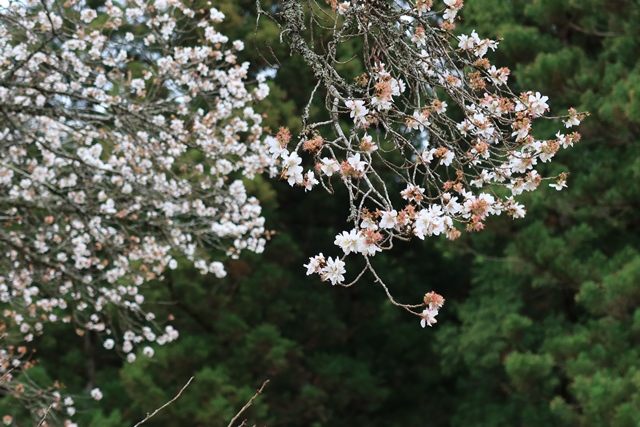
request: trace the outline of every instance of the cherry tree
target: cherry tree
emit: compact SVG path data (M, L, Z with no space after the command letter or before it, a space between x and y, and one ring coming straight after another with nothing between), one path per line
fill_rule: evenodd
M163 345L177 338L178 333L171 325L155 324L155 314L144 309L143 285L161 279L167 269L175 269L182 258L204 273L225 277L223 260L245 251L262 252L266 239L259 201L248 195L242 180L275 169L264 140L262 118L252 107L270 92L262 79L247 85L249 63L238 63L237 53L244 49L243 41L232 41L215 29L225 16L214 7L195 10L181 0L106 2L96 10L81 1L31 0L3 3L0 7L0 243L0 298L3 308L0 372L3 386L41 411L53 402L53 410L62 409L70 416L75 412L73 399L53 389L45 392L27 381L11 381L32 364L27 345L52 322L74 323L79 334L98 333L106 349L114 349L133 363L138 347L144 356L153 356L153 345ZM99 388L90 393L96 400L102 397Z
M318 82L308 102L323 101L327 114L322 120L314 121L305 113L302 130L295 140L283 131L269 151L281 162L281 173L290 185L310 190L319 185L332 194L336 183L345 186L351 207L347 215L352 228L335 235L336 255L317 254L306 263L307 275L315 274L330 284L351 287L368 272L383 289L391 302L419 317L422 327L434 325L445 298L431 290L419 303L397 302L384 279L379 276L370 260L378 253L392 249L397 242L442 235L454 241L464 232L481 232L488 218L499 214L522 219L526 207L517 199L522 193L536 190L543 182L558 190L566 187L567 173L545 177L538 171L560 151L581 140L578 132L558 132L553 139L538 139L533 132L534 123L542 119L561 121L567 129L578 125L585 115L572 109L562 117L549 116L548 97L532 90L516 94L509 87L510 69L492 64L488 56L498 48L498 41L480 37L474 30L469 34L457 34L455 30L464 0L326 1L330 9L315 1L284 0L279 12L259 11L280 25L282 39L289 44L293 54L301 55ZM363 257L365 266L348 276L346 267L352 255ZM341 45L362 46L357 58L340 58ZM356 61L365 72L349 80L347 63Z

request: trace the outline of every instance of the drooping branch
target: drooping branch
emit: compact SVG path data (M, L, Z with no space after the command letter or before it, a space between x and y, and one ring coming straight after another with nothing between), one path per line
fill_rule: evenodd
M543 164L551 161L557 152L579 141L579 133L558 134L546 140L534 137L534 124L541 120L562 120L566 129L578 125L585 115L572 109L562 117L550 117L547 97L532 91L515 94L508 84L510 69L493 65L489 56L498 46L498 41L481 38L475 31L470 34L455 34L455 25L463 6L463 0L377 1L373 0L328 1L326 7L315 1L282 0L277 13L268 14L280 27L282 40L288 44L292 53L301 57L317 81L308 103L313 102L320 86L325 94L325 114L312 120L305 114L303 129L295 139L284 131L278 134L278 144L271 147L272 156L281 160L282 174L289 184L310 190L318 184L331 192L336 181L345 186L349 199L348 220L354 227L337 235L335 241L343 255L327 258L321 254L310 258L306 271L334 285L351 286L355 281L346 281L346 258L351 254L364 255L366 267L376 283L380 284L391 302L421 317L422 324L432 325L444 299L430 291L419 304L400 303L393 296L389 287L375 271L372 260L377 253L392 249L396 240L407 241L442 235L451 240L459 238L463 232L481 232L490 216L505 215L521 219L525 214L525 206L516 199L521 193L536 190L544 180L558 190L566 186L567 173L545 177ZM341 45L362 46L362 51L346 61L338 60ZM349 80L346 75L359 68L362 73ZM324 43L312 42L319 33ZM305 173L305 165L313 165Z

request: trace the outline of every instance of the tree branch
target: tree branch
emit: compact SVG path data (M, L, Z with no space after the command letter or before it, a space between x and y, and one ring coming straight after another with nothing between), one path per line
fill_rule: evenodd
M269 382L270 380L268 379L263 382L261 386L251 398L241 409L233 418L230 422L227 427L233 427L233 425L244 411L248 409L252 404L255 399L261 394L263 390Z
M177 400L188 386L189 386L195 377L192 376L173 398L155 410L151 413L148 413L146 417L142 420L133 426L138 427L147 421L169 405Z

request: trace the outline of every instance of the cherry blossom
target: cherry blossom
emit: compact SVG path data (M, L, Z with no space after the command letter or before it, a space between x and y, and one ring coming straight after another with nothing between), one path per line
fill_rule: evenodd
M323 279L329 281L333 285L335 285L344 282L344 274L346 273L344 260L336 259L329 257L326 262L326 265L320 269L319 273Z
M386 229L391 229L396 227L397 225L397 218L398 214L396 210L394 209L395 210L387 211L383 212L381 218L380 223L380 227Z
M90 392L90 394L93 399L98 401L102 399L103 397L103 395L100 389L98 388L93 388Z
M421 317L420 324L423 329L427 326L432 327L437 321L436 317L438 313L438 311L439 310L428 307L422 311L420 315Z
M296 168L296 174L307 164L313 164L320 186L332 192L335 184L345 185L349 200L348 229L337 234L334 241L341 258L310 257L306 275L318 274L321 280L348 287L368 277L381 286L391 303L419 317L423 326L433 326L444 299L430 299L414 304L396 301L386 281L375 272L374 259L378 253L393 249L396 243L439 237L455 241L465 232L480 232L492 216L524 217L527 208L517 199L522 193L537 190L543 180L558 191L566 186L566 174L543 176L544 165L552 162L559 150L571 147L581 139L578 133L564 134L560 132L550 139L540 139L533 134L538 120L555 120L566 128L577 126L587 115L571 109L566 116L550 117L550 98L536 91L513 92L509 85L510 69L493 63L490 58L499 45L498 41L483 37L473 29L468 35L455 32L464 4L463 0L416 0L386 4L355 0L332 3L334 23L330 26L293 0L284 0L276 20L281 29L281 36L306 63L324 90L325 116L312 123L307 114L303 118L304 128L275 156L285 160L281 175L291 183L289 168ZM365 70L355 78L347 76L335 52L342 43L354 43L365 47L352 61ZM309 31L330 29L328 51L318 51L305 37ZM364 258L364 267L347 275L348 260L357 256ZM308 104L319 100L321 91L313 90ZM295 186L309 188L305 183L293 180Z
M216 29L225 16L216 8L192 10L189 2L174 0L116 2L108 0L96 8L84 1L66 2L48 0L3 3L0 7L0 138L5 142L0 150L0 237L4 250L0 259L0 296L4 311L0 372L8 389L19 382L20 372L31 366L26 348L52 323L72 323L79 334L97 334L106 350L116 350L133 363L139 348L142 356L153 357L154 347L174 341L180 333L145 307L145 289L182 263L192 264L202 273L221 278L227 275L222 261L246 251L262 252L267 239L259 200L249 195L242 181L264 172L275 176L279 140L263 135L262 117L252 106L270 93L263 78L248 86L249 64L237 62L245 43L231 40ZM77 409L72 399L55 388L22 395L39 397L42 406L73 416ZM296 152L283 158L284 174L291 184L311 188L318 182L313 173L303 175ZM97 387L89 394L98 401L102 395ZM337 279L338 264L330 276Z

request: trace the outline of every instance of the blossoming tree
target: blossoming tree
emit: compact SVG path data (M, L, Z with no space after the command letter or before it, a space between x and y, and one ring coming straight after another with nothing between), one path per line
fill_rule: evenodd
M246 87L248 63L238 63L237 53L244 48L243 41L232 41L215 29L225 16L214 8L190 9L187 1L107 2L96 10L82 2L49 0L9 2L0 6L0 204L0 296L4 309L1 325L4 347L0 353L2 384L37 407L52 399L73 416L73 400L10 381L15 374L32 363L26 346L52 322L75 323L79 334L99 332L105 348L120 351L130 362L136 359L135 347L142 347L144 355L152 356L153 346L172 342L179 334L172 326L155 325L154 314L143 309L144 295L140 290L144 284L161 278L166 269L175 269L179 258L190 261L202 272L222 277L226 274L221 258L238 256L243 249L261 253L265 243L264 219L257 199L248 196L242 181L270 169L273 164L263 141L262 118L251 105L268 95L268 86L262 82ZM100 398L99 389L91 395Z
M26 346L52 322L75 323L79 334L99 333L106 349L115 349L134 362L137 348L150 358L154 346L171 342L179 333L171 327L155 323L155 315L144 308L144 284L160 279L183 258L204 273L224 277L223 257L236 257L244 250L261 252L267 238L258 200L248 196L242 181L266 171L308 191L319 185L331 193L336 183L345 186L350 202L348 217L353 227L336 235L337 255L314 255L304 267L332 285L351 286L369 272L392 303L418 316L422 327L433 325L445 298L431 291L419 303L396 302L386 282L377 274L371 259L397 242L442 235L455 240L464 231L481 231L490 215L525 216L524 206L516 199L522 192L535 190L545 179L559 191L566 185L566 174L544 178L536 168L579 140L579 133L558 133L554 139L536 139L532 123L543 118L563 120L566 129L578 124L584 115L572 110L564 117L548 117L548 98L536 92L513 93L508 84L510 70L493 65L487 57L499 44L476 34L453 35L463 0L430 1L328 0L328 7L313 1L283 0L277 10L261 11L280 24L282 40L306 61L317 81L308 103L323 99L327 117L315 122L305 110L302 132L294 138L287 129L267 138L253 104L269 94L263 80L247 88L248 64L238 64L237 53L244 48L243 41L231 41L215 29L225 16L212 6L197 7L181 0L106 2L95 10L80 0L27 0L0 5L0 151L0 240L5 250L0 255L0 297L4 310L0 370L4 387L46 415L49 407L74 415L74 399L11 379L31 364ZM351 81L346 75L338 50L344 42L363 46L358 60L365 71ZM352 253L364 258L364 267L347 278L346 264ZM310 37L320 28L330 35L318 42ZM90 395L99 401L103 394L95 388Z
M525 215L525 207L516 199L521 193L535 190L545 180L558 191L566 186L567 173L546 177L537 170L545 163L550 162L560 149L570 147L581 138L579 134L558 132L553 139L537 139L533 133L533 123L540 119L563 120L565 129L577 126L584 115L572 109L562 117L548 117L548 97L536 92L514 93L508 85L510 69L493 65L487 55L498 47L498 41L482 38L476 33L455 35L455 24L463 7L463 0L378 1L374 0L326 1L333 13L327 13L320 3L285 0L279 13L261 12L280 24L282 38L288 42L293 53L301 55L318 81L310 96L310 104L317 98L323 99L328 114L320 121L311 121L307 113L303 118L303 128L294 145L284 136L269 151L282 160L282 175L292 185L303 186L307 191L318 184L331 193L338 182L346 187L350 203L349 220L353 227L337 235L334 242L340 249L338 256L326 257L322 254L311 257L306 265L308 275L315 274L333 285L352 286L367 272L381 286L392 303L420 317L422 327L433 325L445 299L434 292L428 292L420 303L402 303L395 300L387 284L376 272L371 260L379 252L392 249L396 242L442 235L451 240L457 239L463 231L476 232L482 230L489 216L505 214L518 219ZM347 278L346 261L352 253L364 258L364 267ZM362 46L359 58L341 59L340 47L346 44ZM345 64L357 61L365 71L350 82ZM306 173L302 165L307 158L309 167Z

